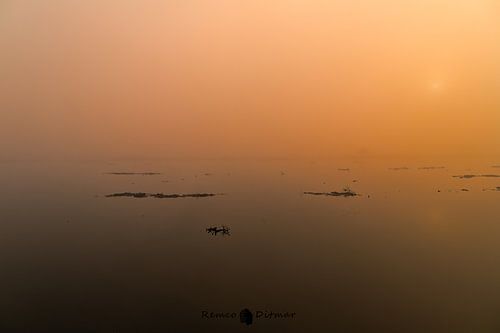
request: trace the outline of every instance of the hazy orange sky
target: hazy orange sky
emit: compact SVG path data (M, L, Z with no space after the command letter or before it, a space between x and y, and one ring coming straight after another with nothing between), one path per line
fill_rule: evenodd
M208 0L204 1L100 0L73 1L55 0L0 0L0 159L61 158L260 157L326 157L342 155L370 156L389 155L417 156L478 155L498 157L500 153L500 3L496 0L321 0Z

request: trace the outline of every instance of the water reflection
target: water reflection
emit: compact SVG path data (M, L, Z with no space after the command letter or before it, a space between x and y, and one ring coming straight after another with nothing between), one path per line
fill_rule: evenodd
M482 191L499 187L497 178L481 177L461 179L452 177L470 168L474 174L487 174L494 161L454 163L446 160L446 169L417 170L420 165L441 165L440 161L342 161L166 161L115 162L113 168L136 172L151 170L163 173L162 177L115 176L104 174L107 163L77 163L1 164L0 179L4 190L0 193L0 260L2 264L1 332L237 332L249 328L237 321L202 320L200 311L239 311L244 308L296 312L294 321L254 321L250 329L262 332L380 332L497 332L500 328L496 313L500 305L499 191ZM109 193L181 194L226 193L214 198L167 200L104 197ZM303 195L308 190L327 194L350 183L357 178L356 191L364 195L351 198ZM408 165L409 170L398 172L387 170L390 165ZM349 173L338 169L349 165Z

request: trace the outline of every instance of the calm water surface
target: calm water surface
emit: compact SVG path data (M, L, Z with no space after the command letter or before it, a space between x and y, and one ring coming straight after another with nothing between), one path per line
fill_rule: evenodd
M500 178L457 179L451 176L465 174L500 174L500 169L491 168L495 161L466 161L447 163L339 160L335 161L140 161L129 162L0 163L0 261L1 267L0 332L332 332L500 332L500 192L485 190L500 186ZM105 198L106 193L125 192L191 193L208 192L225 194L217 197L167 199ZM255 311L296 312L295 319L254 319L251 327L239 323L239 312L245 308ZM303 195L304 191L339 191L346 186L362 195L350 198ZM236 319L202 319L202 311L236 313ZM221 225L231 227L231 236L211 236L204 229ZM147 172L163 173L151 176L110 175L105 172ZM417 167L444 165L444 169L421 170ZM391 170L387 168L405 166L409 170Z

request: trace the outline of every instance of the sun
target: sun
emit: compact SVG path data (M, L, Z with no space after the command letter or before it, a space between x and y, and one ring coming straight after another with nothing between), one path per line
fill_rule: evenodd
M440 92L444 90L444 82L440 80L433 80L429 82L429 86L428 86L430 91L435 93Z

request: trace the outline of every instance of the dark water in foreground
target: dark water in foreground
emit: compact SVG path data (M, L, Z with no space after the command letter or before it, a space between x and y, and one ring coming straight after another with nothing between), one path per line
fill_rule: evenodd
M467 174L500 174L500 169L490 167L496 163L470 161L459 163L360 162L356 161L307 162L276 161L267 162L198 161L192 162L40 163L0 163L0 228L0 332L301 332L500 332L500 191L484 191L500 186L500 178L459 179L451 176ZM185 193L226 193L215 197L171 199L104 197L114 192ZM303 191L339 191L346 185L362 195L355 197L304 196ZM256 311L295 312L294 319L255 319ZM202 311L236 313L235 319L207 319L202 317ZM231 236L209 235L205 228L222 225L230 227ZM239 312L246 307L254 314L252 326L240 324ZM162 175L110 175L105 172L158 172ZM417 169L430 165L447 167L443 169ZM405 166L410 169L388 170Z

